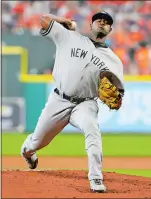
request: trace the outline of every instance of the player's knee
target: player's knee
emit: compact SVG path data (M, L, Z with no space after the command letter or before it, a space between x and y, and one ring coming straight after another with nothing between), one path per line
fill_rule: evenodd
M85 137L85 146L86 150L91 149L93 152L93 148L95 152L96 147L97 148L101 149L101 136L100 132L98 128L93 128L89 130L88 130L84 133Z
M86 135L92 134L92 131L93 133L96 137L99 133L99 128L98 124L96 120L86 120L83 124L83 131L84 131Z
M93 134L86 134L85 137L85 146L86 150L89 148L97 147L100 148L101 146L101 137Z

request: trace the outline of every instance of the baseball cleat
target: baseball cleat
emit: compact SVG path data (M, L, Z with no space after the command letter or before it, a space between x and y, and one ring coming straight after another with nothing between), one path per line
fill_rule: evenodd
M90 181L90 189L92 192L96 192L101 193L106 192L106 188L101 179L94 179Z
M27 163L29 168L31 169L35 169L37 167L38 163L38 159L36 155L36 153L32 154L32 156L30 157L26 157L25 154L25 149L24 147L24 152L22 154L23 158L25 159Z

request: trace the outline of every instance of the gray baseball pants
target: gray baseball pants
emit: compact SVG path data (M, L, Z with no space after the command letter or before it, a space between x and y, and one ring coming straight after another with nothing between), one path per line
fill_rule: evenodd
M77 105L72 103L68 100L64 99L53 91L52 91L44 108L40 116L36 126L35 130L32 134L28 135L21 148L21 154L23 151L24 147L26 147L26 151L25 156L28 157L32 155L33 153L49 144L57 134L59 134L65 126L69 123L76 127L84 132L85 140L85 147L88 157L88 171L89 169L88 176L89 180L96 179L103 179L102 172L102 142L101 135L99 130L98 121L98 106L96 100L91 100L85 101Z

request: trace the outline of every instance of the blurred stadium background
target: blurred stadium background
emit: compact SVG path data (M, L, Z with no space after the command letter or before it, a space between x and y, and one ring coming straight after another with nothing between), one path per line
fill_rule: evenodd
M83 34L89 36L89 28L91 21L91 16L95 13L103 9L111 14L114 20L113 30L105 42L120 58L124 64L125 84L126 92L122 108L117 112L110 112L107 107L103 105L99 102L100 109L99 116L99 122L103 140L104 156L147 156L151 157L151 149L150 145L151 141L151 1L87 1L83 0L75 1L2 1L2 121L2 155L19 155L21 145L28 133L33 132L35 125L47 99L49 93L53 87L53 80L51 76L53 68L55 56L55 46L53 42L39 35L40 24L39 23L39 17L43 14L49 13L65 17L76 20L78 26L77 30ZM84 139L80 132L68 125L54 140L49 146L39 152L40 155L63 156L85 156L84 145Z

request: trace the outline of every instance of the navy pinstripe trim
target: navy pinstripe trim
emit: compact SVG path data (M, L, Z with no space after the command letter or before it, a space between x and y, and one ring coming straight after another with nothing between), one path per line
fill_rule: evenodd
M42 29L40 30L40 34L43 36L45 36L50 33L51 30L54 23L54 20L52 20L49 25L48 29L46 30Z

